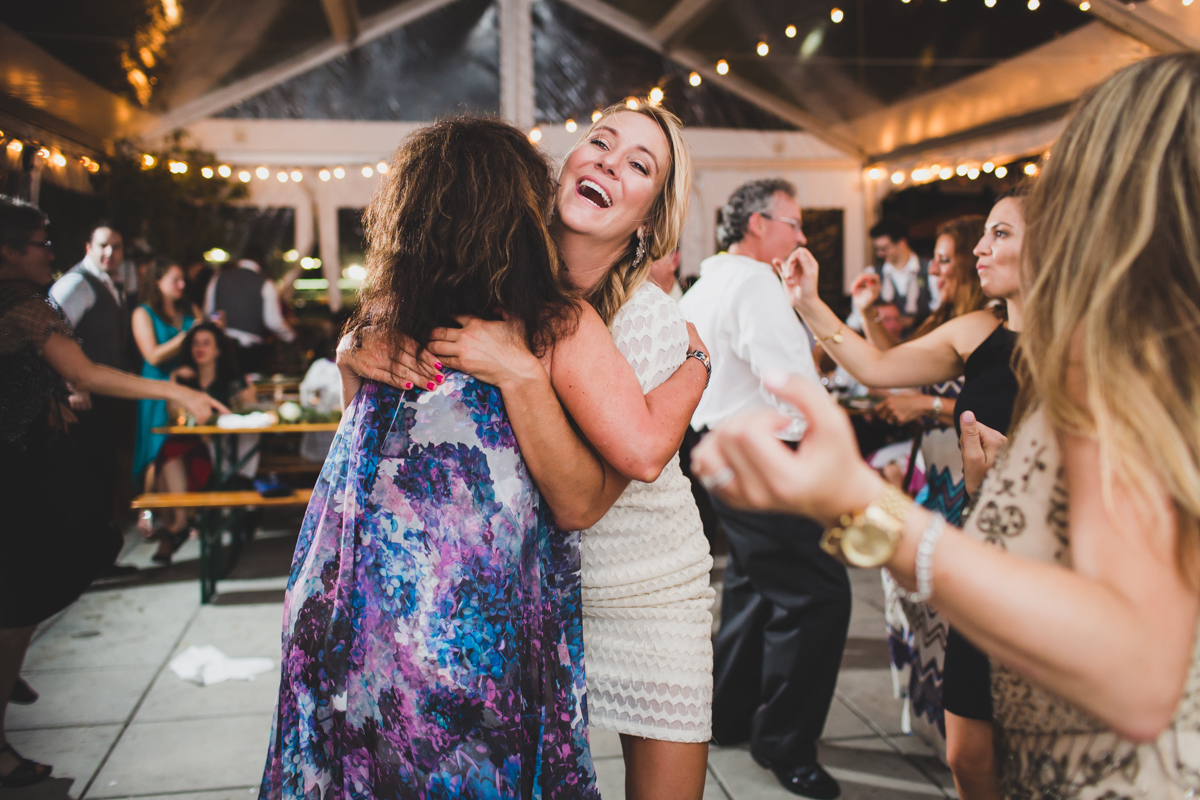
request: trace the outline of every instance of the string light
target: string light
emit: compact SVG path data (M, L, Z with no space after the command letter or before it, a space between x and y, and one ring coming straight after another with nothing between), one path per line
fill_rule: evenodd
M658 105L663 100L664 94L661 88L655 87L649 92L649 99L652 105Z
M785 30L785 35L789 38L794 38L797 34L797 29L795 25L789 25Z
M535 143L541 140L542 136L542 133L540 129L535 126L529 133L528 137L530 141Z
M288 182L288 173L285 171L279 171L276 176L280 183L284 183Z
M333 171L333 176L338 179L343 179L345 176L345 171L342 167L338 166Z
M996 0L984 0L985 7L992 8L996 6Z
M1036 164L1032 163L1027 163L1024 168L1024 173L1029 176L1033 176L1037 174L1038 168Z
M912 171L911 176L912 181L918 183L923 182L929 179L930 175L929 171L925 169L917 169Z
M566 121L564 126L567 132L574 133L577 129L577 124L573 118Z
M597 109L591 114L591 119L593 123L598 122L602 115L602 111Z
M319 179L323 182L328 182L331 178L331 172L327 169L321 169L318 174Z
M182 174L186 173L188 169L188 165L184 162L171 160L168 164L169 171L174 174Z
M1040 6L1040 0L1029 0L1027 7L1032 11L1037 10Z
M374 172L372 168L368 165L364 165L361 170L363 177L369 178L373 176Z
M1004 178L1007 174L1008 170L1005 166L1000 166L995 168L994 175L998 178Z
M879 178L880 174L880 170L877 168L871 168L868 172L868 176L871 180L875 180Z
M692 72L689 76L689 84L694 87L701 85L702 81L701 75L697 72Z
M7 149L11 152L15 154L19 154L23 151L24 147L22 142L18 140L13 140L8 144Z
M960 176L964 176L967 174L969 167L964 164L960 165L956 168L956 174Z
M294 249L290 249L283 254L283 260L288 263L294 263L299 260L300 257L298 251Z
M217 173L224 178L229 178L232 173L231 167L227 165L220 165L217 169Z
M238 178L241 182L246 183L250 181L252 177L250 171L243 170L238 173Z
M260 166L255 170L255 174L259 179L264 180L269 177L269 169L264 166Z
M64 167L66 164L66 159L61 153L57 153L52 156L51 160L54 165L60 167Z
M301 182L303 179L303 173L299 169L294 170L290 173L290 177L293 182Z
M830 15L832 22L836 24L841 22L844 17L842 10L836 7L831 10Z
M1186 7L1192 5L1193 1L1194 0L1183 0L1182 4Z
M892 183L898 185L904 181L904 176L903 172L897 171L892 174L891 179Z
M717 62L716 67L717 74L724 75L729 72L729 66L726 60L722 59Z
M148 154L144 154L142 157L142 164L144 168L150 168L154 167L157 162L156 158L152 155Z
M769 51L769 47L768 43L764 41L760 41L757 45L756 51L759 56L764 57L768 55Z
M978 178L980 174L980 170L976 168L972 168L968 171L967 176L970 180L974 180Z
M213 168L206 166L201 168L201 175L207 179L211 179L215 174Z
M982 171L985 173L992 173L995 167L994 162L989 161L982 164Z
M1085 0L1079 4L1080 10L1085 12L1090 10L1091 4Z
M626 100L626 105L628 109L635 111L639 109L640 105L638 99L631 97Z
M954 171L948 167L944 167L939 171L938 176L943 180L948 180L954 175Z

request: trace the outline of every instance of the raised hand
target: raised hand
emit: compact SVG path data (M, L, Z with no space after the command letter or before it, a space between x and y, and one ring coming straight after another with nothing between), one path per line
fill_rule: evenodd
M368 327L355 334L348 334L342 337L337 348L336 362L343 375L343 381L354 382L355 377L387 384L400 389L433 389L444 380L439 360L427 350L420 351L415 342L406 339L394 358L383 333L377 329Z
M798 247L782 263L776 264L790 303L799 310L804 304L819 302L818 293L819 265L815 258L807 248Z
M869 308L877 302L880 295L881 287L879 276L873 272L864 272L852 284L851 293L853 305L860 313Z
M883 479L860 458L849 418L821 388L800 377L767 372L763 384L782 400L794 405L807 418L808 426L795 453L775 435L791 423L787 417L771 412L759 412L736 418L706 436L692 453L692 470L710 490L733 507L801 514L829 523L850 511L865 507L883 492Z
M971 411L964 411L961 416L961 433L960 444L964 465L965 489L968 495L975 497L985 477L995 463L998 453L1007 442L1007 437L998 431L980 423Z
M428 349L447 366L469 374L483 382L502 387L513 381L526 379L544 370L539 360L528 350L524 325L519 319L509 318L498 321L487 321L472 317L457 317L460 328L437 328L432 331Z

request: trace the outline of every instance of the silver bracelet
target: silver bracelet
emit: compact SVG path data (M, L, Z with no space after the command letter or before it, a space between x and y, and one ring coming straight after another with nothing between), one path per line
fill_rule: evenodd
M922 533L918 545L915 563L915 573L917 584L917 592L906 592L901 588L904 598L910 602L915 603L928 601L932 595L933 589L933 558L936 547L945 529L945 519L939 514L933 511L929 522Z

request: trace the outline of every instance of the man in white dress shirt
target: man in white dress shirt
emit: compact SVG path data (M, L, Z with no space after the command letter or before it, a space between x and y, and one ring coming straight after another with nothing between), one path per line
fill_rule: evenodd
M752 757L773 771L786 790L809 798L836 798L840 792L837 782L817 762L816 746L831 704L849 624L851 597L846 569L818 548L823 529L812 520L793 516L735 511L712 498L730 545L722 601L720 630L714 644L713 741L721 746L749 740ZM698 432L755 409L776 408L796 419L782 437L798 441L804 422L792 407L780 404L762 385L762 374L772 368L818 380L808 334L790 305L773 266L805 243L795 188L785 180L756 180L740 187L723 208L717 236L724 251L702 262L699 279L680 301L681 309L711 350L711 381L691 420Z
M93 362L121 369L129 335L129 316L122 293L113 278L120 273L124 260L123 237L109 223L96 223L87 242L84 258L52 285L49 294L64 312L83 351ZM115 506L118 490L126 493L128 480L119 467L123 446L131 444L134 413L134 401L99 396L89 397L84 391L71 394L70 403L79 421L68 432L76 443L89 475L96 483L97 497L109 506L110 532L115 537L120 537Z
M908 225L899 219L885 219L870 229L870 235L876 257L883 260L880 277L880 292L878 302L895 304L900 311L902 328L906 333L922 322L930 312L937 309L939 299L935 282L929 280L929 260L920 258L908 245Z
M204 312L209 318L218 313L224 314L225 333L238 344L238 358L240 369L246 373L261 373L265 370L266 358L264 338L269 331L285 342L292 342L296 336L282 316L278 293L273 281L262 275L261 264L265 262L265 253L257 248L247 248L241 259L234 264L228 264L210 282L206 290Z

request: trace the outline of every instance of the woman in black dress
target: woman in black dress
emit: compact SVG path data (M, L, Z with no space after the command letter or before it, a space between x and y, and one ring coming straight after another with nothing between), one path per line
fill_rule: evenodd
M91 362L82 352L63 316L44 293L52 278L50 243L44 234L48 219L35 206L0 195L0 512L5 517L0 527L0 789L28 785L48 778L51 767L20 757L4 737L4 713L35 626L78 599L101 565L110 564L117 553L106 552L105 509L112 499L98 496L95 476L87 474L64 432L74 420L67 405L66 381L75 389L117 397L170 399L204 416L223 406L201 393L168 382L149 381Z
M990 212L982 239L974 249L982 291L990 298L1003 301L1003 305L958 316L924 336L882 351L849 329L816 294L818 267L808 250L798 250L784 266L784 282L799 312L828 354L861 383L878 388L918 387L966 376L957 401L956 416L969 412L989 427L1007 432L1018 385L1009 365L1014 344L1022 322L1023 301L1019 280L1021 243L1024 230L1023 202L1024 188L1001 195ZM947 644L943 686L947 755L962 800L1000 800L992 747L990 676L987 659L951 630Z

